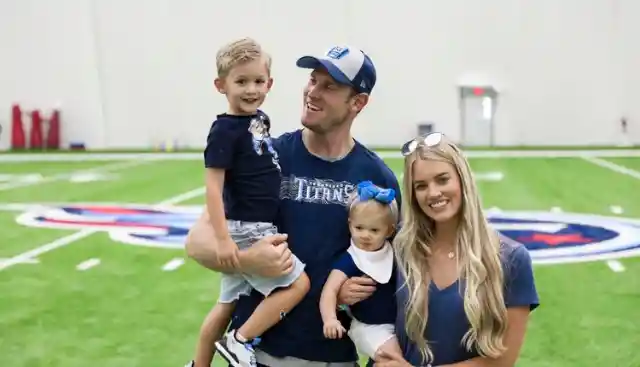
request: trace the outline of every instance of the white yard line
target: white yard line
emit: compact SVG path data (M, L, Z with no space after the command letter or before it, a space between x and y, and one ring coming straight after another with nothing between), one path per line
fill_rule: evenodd
M46 176L38 180L34 180L11 182L0 184L0 191L36 185L69 179L74 176L78 175L82 175L90 173L101 173L117 171L135 167L148 162L148 160L137 160L121 162L117 162L101 166L57 174L50 176Z
M612 170L613 171L629 176L636 179L640 180L640 172L608 161L595 157L591 157L583 156L582 158L587 161L595 165Z
M162 268L163 271L171 271L175 270L181 266L186 262L183 258L174 258L165 264Z
M613 205L611 207L610 205L610 210L613 214L620 215L624 213L624 209L621 206Z
M624 266L620 261L616 260L609 260L608 259L607 264L612 271L619 273L619 272L623 272L625 271L625 267Z
M135 153L93 153L88 152L84 153L13 154L0 154L0 163L17 162L45 162L55 161L59 162L84 161L127 160L202 160L202 154L198 152L175 152L171 153L161 152ZM640 157L640 149L616 149L606 150L601 150L480 150L472 150L464 151L466 156L470 158L569 158L592 157ZM399 152L390 150L377 152L381 158L403 158Z
M52 242L43 245L0 262L0 271L8 268L14 265L19 264L32 259L43 254L78 241L98 232L100 230L92 229L86 229L60 238ZM200 187L172 197L153 205L158 207L174 205L187 200L203 195L205 191L205 187Z
M0 212L6 211L11 212L22 212L36 210L40 208L47 207L47 205L41 204L40 203L36 204L14 203L0 203Z
M37 259L28 259L21 263L24 264L38 264L40 261ZM4 262L4 261L9 259L5 258L0 258L0 263Z
M158 203L154 206L169 206L177 204L205 194L206 189L204 186L175 196Z
M78 264L75 268L79 271L85 271L100 264L101 260L97 258L92 258Z
M0 163L44 162L65 162L88 161L134 160L199 160L203 159L202 153L190 153L186 152L166 153L159 152L135 153L92 153L88 152L82 153L61 153L39 154L31 154L27 153L21 154L0 154Z

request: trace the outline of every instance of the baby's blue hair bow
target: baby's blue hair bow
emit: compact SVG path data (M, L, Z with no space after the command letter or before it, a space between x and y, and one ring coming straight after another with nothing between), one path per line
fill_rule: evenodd
M357 193L360 201L364 201L372 199L385 204L390 204L395 198L395 190L391 188L385 189L379 187L375 185L370 181L364 181L359 183L357 187Z

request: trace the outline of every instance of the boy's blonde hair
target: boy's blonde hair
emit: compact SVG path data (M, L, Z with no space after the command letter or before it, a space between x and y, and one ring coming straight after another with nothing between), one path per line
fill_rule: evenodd
M251 38L246 37L232 42L225 45L217 52L216 59L217 72L219 78L225 78L233 67L248 62L256 60L263 59L265 63L268 72L270 73L271 63L271 58L256 41Z

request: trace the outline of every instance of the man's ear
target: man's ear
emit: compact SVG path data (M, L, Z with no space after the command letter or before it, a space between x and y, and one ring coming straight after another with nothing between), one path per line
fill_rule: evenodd
M222 94L224 94L226 93L224 84L225 84L223 79L217 78L214 81L214 85L218 91L219 92Z
M352 107L352 110L357 113L361 112L363 108L367 105L369 99L369 95L362 93L358 94L353 97Z

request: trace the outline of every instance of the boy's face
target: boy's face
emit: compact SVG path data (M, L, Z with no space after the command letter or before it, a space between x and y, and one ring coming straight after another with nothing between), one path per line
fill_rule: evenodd
M229 102L230 113L242 115L254 114L264 101L266 95L270 89L273 82L269 75L266 64L264 60L253 60L233 67L225 78L215 80L215 85L219 92L226 95Z

